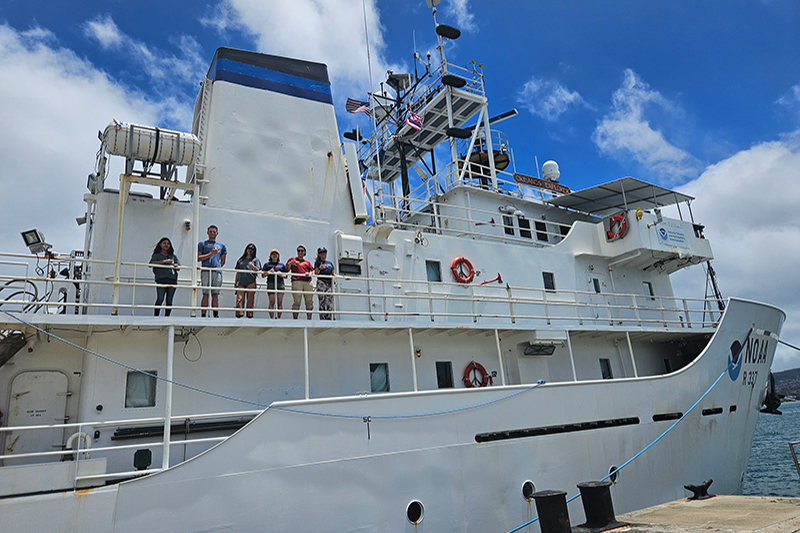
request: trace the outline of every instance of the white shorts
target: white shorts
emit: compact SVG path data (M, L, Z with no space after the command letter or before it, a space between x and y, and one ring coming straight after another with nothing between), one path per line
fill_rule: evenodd
M203 288L203 294L205 295L209 294L216 295L220 294L220 288L222 285L222 272L216 270L212 271L206 270L201 270L201 287L212 287L211 289ZM210 283L208 282L210 277Z

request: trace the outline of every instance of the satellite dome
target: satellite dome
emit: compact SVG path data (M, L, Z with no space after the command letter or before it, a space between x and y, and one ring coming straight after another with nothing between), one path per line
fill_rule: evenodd
M560 173L558 165L555 161L549 160L544 163L542 167L542 174L544 179L550 181L556 181L560 178Z

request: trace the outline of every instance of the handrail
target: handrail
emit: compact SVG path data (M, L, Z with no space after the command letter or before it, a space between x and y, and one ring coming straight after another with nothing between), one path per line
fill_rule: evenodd
M490 320L510 321L509 326L524 321L537 321L569 327L570 323L592 323L611 326L651 326L683 328L715 327L720 317L711 307L715 300L614 293L598 294L590 291L570 290L547 291L543 288L493 285L465 285L453 282L430 282L421 280L376 278L367 276L333 277L333 295L336 304L330 313L338 320L374 320L377 312L370 307L370 302L386 302L379 313L381 321L415 319L444 323L450 320L470 319L475 323ZM135 277L122 276L117 285L131 294L131 298L114 304L109 301L42 301L35 309L72 308L82 313L102 313L113 308L126 309L135 314L136 310L152 311L156 307L150 303L151 290L159 286L150 280L144 282ZM111 280L78 280L32 277L23 281L27 283L52 283L56 281L70 287L76 284L83 290L99 290L115 285ZM254 289L235 288L229 278L220 289L225 295L238 291L260 294L268 292L264 284ZM29 299L0 299L0 305L16 305L26 309L31 309ZM179 299L171 308L177 313L197 311L197 307L183 304ZM176 293L186 295L193 287L179 278ZM123 269L149 267L147 263L121 262ZM262 303L252 311L263 318L269 310ZM133 290L144 289L148 296L135 298ZM235 307L222 305L219 311L237 311ZM289 281L283 294L294 294ZM471 306L469 311L452 307L460 304ZM321 311L315 309L310 311L317 319ZM0 281L18 278L0 275ZM392 285L387 289L383 287L389 280ZM225 272L235 272L235 269L221 269Z

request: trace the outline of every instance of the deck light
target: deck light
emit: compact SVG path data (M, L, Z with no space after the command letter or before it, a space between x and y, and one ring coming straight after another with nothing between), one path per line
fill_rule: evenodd
M23 239L30 252L37 255L47 251L53 246L45 242L45 238L42 232L37 229L33 229L22 232L21 233Z

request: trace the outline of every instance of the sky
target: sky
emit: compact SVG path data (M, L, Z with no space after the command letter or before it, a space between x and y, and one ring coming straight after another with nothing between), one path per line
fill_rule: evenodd
M515 108L520 115L497 125L511 140L517 172L536 175L536 161L557 160L562 183L574 190L631 175L696 197L691 208L696 221L706 225L722 294L767 302L788 313L781 339L800 347L800 0L671 0L667 2L566 0L512 1L444 0L438 7L438 21L461 28L462 37L447 44L448 61L465 66L475 59L485 73L490 116ZM73 220L85 212L82 197L99 145L96 134L113 119L189 132L194 99L217 47L226 46L327 63L340 130L370 126L364 114L348 115L343 108L346 97L365 99L370 87L367 38L374 86L384 80L386 71L413 71L412 53L434 51L433 19L423 0L164 0L160 2L4 0L0 5L0 127L1 237L10 252L26 252L18 232L37 226L60 251L82 248L83 231ZM706 276L699 265L672 276L677 296L703 297ZM800 352L779 346L773 370L800 367Z

